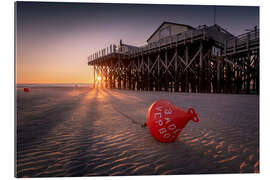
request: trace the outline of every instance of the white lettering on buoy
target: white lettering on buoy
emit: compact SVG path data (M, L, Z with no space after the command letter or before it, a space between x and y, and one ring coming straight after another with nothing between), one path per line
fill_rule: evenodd
M176 125L174 124L170 124L168 127L169 130L174 131L172 130L176 129Z
M170 109L165 109L164 112L166 115L172 114L172 109L168 108Z
M157 107L155 109L161 112L163 107L161 106Z
M164 118L166 122L167 125L171 120L171 118Z
M159 129L160 134L163 134L167 132L166 128L163 128Z
M154 121L160 126L163 126L163 122L161 119L159 120Z
M171 115L173 112L171 108L166 108L165 110L163 106L157 106L159 107L155 107L156 112L154 113L154 117L156 125L159 126L158 132L162 135L164 139L167 139L171 137L175 137L176 134L182 130L179 127L178 130L176 126L173 122L171 125L170 122L172 122L170 117L166 117L167 115ZM167 127L163 127L164 123L166 124L170 124ZM162 116L166 116L164 117L162 119ZM165 114L162 114L163 113Z
M156 120L158 115L161 120L162 117L161 112L157 112L159 113L154 113L154 117Z

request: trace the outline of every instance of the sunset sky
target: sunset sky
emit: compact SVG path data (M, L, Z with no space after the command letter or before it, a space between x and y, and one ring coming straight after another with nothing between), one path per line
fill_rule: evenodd
M87 56L111 44L118 44L120 39L125 43L138 46L145 45L148 38L164 20L177 23L186 24L196 27L199 25L213 25L214 6L153 5L104 4L80 3L57 3L17 2L16 61L16 69L17 77L16 81L18 84L35 83L92 83L93 79L93 73L91 68L87 64ZM235 7L229 6L223 7L217 6L216 11L216 23L220 25L235 35L238 35L246 32L245 30L259 25L259 7Z

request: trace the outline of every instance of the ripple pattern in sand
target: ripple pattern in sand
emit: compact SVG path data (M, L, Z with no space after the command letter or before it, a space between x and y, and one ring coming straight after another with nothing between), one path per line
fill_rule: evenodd
M202 111L201 123L197 124L190 123L181 133L180 137L174 143L166 144L160 143L153 139L146 128L142 128L138 125L144 121L146 110L153 100L167 96L166 93L140 93L132 91L120 91L77 89L72 89L59 92L54 89L37 89L32 98L27 96L18 90L18 121L17 162L17 177L24 177L82 176L156 174L182 174L259 172L259 156L258 133L258 119L253 119L256 111L243 117L250 120L245 123L241 116L237 117L241 121L237 123L221 114L214 116L207 116L208 112ZM183 101L188 102L189 95L183 95ZM203 97L191 95L204 103ZM213 123L220 117L224 117L217 123ZM179 98L178 94L170 98L174 99ZM38 95L45 99L37 100ZM204 110L203 105L197 109ZM134 119L138 124L132 123ZM31 103L35 107L31 109ZM59 97L53 100L55 96ZM26 108L21 107L24 104ZM219 98L214 96L213 99Z

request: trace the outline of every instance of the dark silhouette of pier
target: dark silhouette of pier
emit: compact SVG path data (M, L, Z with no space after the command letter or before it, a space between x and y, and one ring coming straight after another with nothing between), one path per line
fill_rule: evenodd
M137 47L124 44L120 40L120 46L112 45L88 57L88 65L94 66L94 82L95 86L110 88L153 91L189 92L208 93L246 93L259 94L259 30L256 26L253 30L239 36L234 36L223 28L216 24L212 26L203 25L177 34L167 36L154 42L150 42L145 46L141 47Z

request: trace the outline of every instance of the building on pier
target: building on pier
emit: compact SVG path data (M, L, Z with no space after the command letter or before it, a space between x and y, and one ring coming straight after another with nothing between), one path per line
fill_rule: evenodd
M218 93L259 93L259 31L256 26L252 31L236 37L218 25L208 26L204 25L194 28L188 25L179 24L167 22L163 22L151 36L147 40L147 45L139 47L123 44L121 40L119 45L112 45L93 54L88 57L88 65L94 67L94 85L96 85L97 76L102 78L98 82L101 87L112 88L136 90L162 91L183 92Z
M156 30L147 40L148 45L149 44L155 42L160 41L165 38L169 36L170 36L183 33L184 32L189 30L193 30L194 29L193 27L188 25L180 24L169 22L163 22Z

